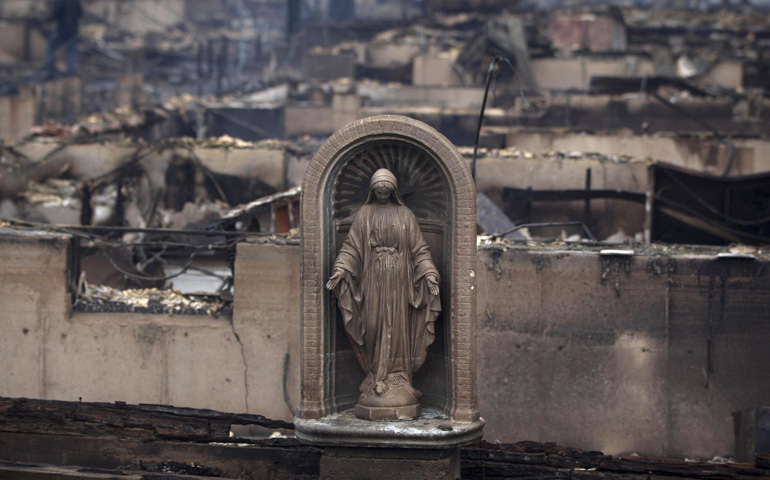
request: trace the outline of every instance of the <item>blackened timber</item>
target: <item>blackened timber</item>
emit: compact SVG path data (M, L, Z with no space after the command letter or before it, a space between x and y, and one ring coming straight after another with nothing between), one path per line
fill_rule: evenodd
M701 244L726 244L731 243L766 244L770 239L770 174L764 173L724 178L693 171L675 166L658 163L651 166L649 177L652 181L650 192L652 203L650 210L651 238L653 242Z
M0 398L0 431L9 432L44 433L67 435L112 436L144 439L171 439L226 442L230 441L230 425L255 425L267 428L279 428L292 429L294 424L280 420L272 420L260 415L223 413L212 410L185 408L160 405L131 405L120 402L112 403L91 403L44 400Z
M738 29L714 28L709 26L677 25L663 26L627 26L627 31L629 43L647 43L654 42L656 39L667 44L672 36L699 37L703 39L711 39L716 36L723 37L729 37L737 39L745 39L749 34L753 35L758 39L770 38L770 32L762 29L750 29L746 28Z
M145 478L152 478L125 465L151 465L167 462L196 463L221 472L223 477L242 478L244 473L253 478L317 478L322 449L305 445L292 438L249 440L240 439L235 443L190 441L178 440L99 437L95 429L80 436L67 435L62 429L56 433L36 433L29 430L16 433L0 432L0 477L4 462L15 462L17 468L36 467L40 464L57 465L78 465L92 471L96 469L114 469L117 476L138 474ZM673 477L709 480L748 480L770 477L770 470L759 468L761 460L767 467L769 455L758 455L756 465L752 463L715 464L646 458L634 456L614 458L597 451L587 451L549 443L521 442L514 444L494 444L482 441L462 449L461 466L463 479L484 479L525 477L529 480L569 479L574 480L669 480ZM60 428L74 421L62 414L58 424ZM6 417L4 401L0 414Z
M601 452L583 450L560 446L552 443L520 442L516 444L493 444L484 441L463 448L461 460L462 479L481 479L525 477L531 480L554 480L561 479L600 480L611 479L642 480L676 477L706 479L747 479L751 477L770 477L770 471L761 469L759 455L756 464L746 463L713 464L704 462L654 459L635 456L625 456L614 458Z
M644 92L653 92L657 91L659 87L664 86L672 87L689 92L695 96L704 97L712 96L710 93L684 80L678 78L658 76L644 77L593 76L590 78L590 90L592 94L618 94Z
M607 199L611 198L644 203L646 195L642 193L614 190L591 190L577 189L555 190L543 190L521 189L505 187L503 190L503 197L504 201L568 201L580 200Z
M229 480L218 475L214 476L207 476L183 474L127 470L128 469L107 469L87 468L6 462L0 461L0 478L11 480L96 480L202 480L210 479Z
M76 436L57 434L15 433L0 432L0 461L22 464L42 464L64 466L76 466L80 469L113 469L120 478L136 471L146 478L146 469L173 463L194 464L218 471L224 478L317 478L322 450L305 445L292 438L260 439L239 439L237 443L166 440L146 440L110 437ZM4 473L0 467L0 479Z

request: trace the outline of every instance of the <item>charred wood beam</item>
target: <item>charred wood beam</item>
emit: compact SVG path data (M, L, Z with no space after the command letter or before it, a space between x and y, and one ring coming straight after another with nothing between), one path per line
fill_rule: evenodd
M613 190L589 190L577 189L555 190L543 190L521 189L505 187L503 190L503 200L507 202L528 201L577 201L582 200L605 199L611 198L644 203L646 194L633 192Z
M0 397L0 431L81 436L113 436L146 440L161 439L176 439L180 440L230 442L230 425L255 425L267 428L293 429L293 423L280 420L272 420L260 415L223 413L211 410L145 404L133 405L121 402L111 403L93 403L7 398Z
M218 472L224 477L243 478L244 473L252 474L250 478L317 478L322 449L305 445L292 438L257 440L246 443L240 438L237 443L213 443L196 440L181 442L175 439L149 439L100 437L94 432L72 437L61 431L57 433L0 433L0 478L5 473L3 469L42 468L39 464L58 465L81 465L77 472L109 475L110 470L123 478L167 478L145 471L150 464L196 464ZM462 479L485 479L526 477L530 480L568 479L573 480L648 480L656 478L667 479L674 477L708 480L745 480L770 477L769 455L759 454L756 463L738 463L716 464L675 460L663 460L633 456L613 457L597 451L588 451L556 445L552 443L522 442L514 444L493 444L483 441L462 448L461 459ZM60 427L69 421L63 416L58 419ZM111 417L110 421L119 422L119 417ZM161 407L165 411L172 407Z
M716 464L675 460L655 459L633 456L623 456L616 458L594 451L587 451L560 446L550 443L522 442L515 444L492 444L482 441L477 444L463 448L461 457L462 477L465 479L526 477L532 479L566 479L601 480L608 479L647 480L656 476L707 479L747 479L751 477L767 477L769 472L761 467L759 455L756 464L746 463Z
M252 236L257 237L261 236L265 237L270 235L270 233L260 232L245 232L225 231L203 230L186 230L159 228L126 227L110 226L55 225L12 219L1 218L4 221L15 225L60 233L71 234L83 233L99 235L113 233L140 233L162 235L181 235L215 237L233 237Z
M704 174L665 164L655 164L650 167L650 177L652 181L649 193L651 203L650 212L651 241L672 243L724 244L730 242L756 244L765 244L769 241L770 219L770 175L764 174L725 178Z
M42 468L53 466L68 466L92 479L104 474L110 478L131 479L135 476L143 479L188 480L215 473L224 478L255 479L268 478L317 478L322 449L302 444L294 438L256 439L239 439L238 443L127 439L127 438L0 432L0 478L43 479L62 480L74 477L60 476L24 475L25 467ZM5 470L15 467L21 471L21 476L14 477ZM168 472L166 477L159 477L160 472Z
M670 26L631 26L627 27L627 33L630 41L634 43L634 40L642 41L651 37L669 40L671 36L676 36L697 37L705 39L710 39L717 35L721 37L731 37L737 39L745 39L747 35L752 34L758 39L763 39L770 38L770 32L760 29L736 29L714 28L706 26L678 25Z
M592 76L590 83L590 91L595 94L618 94L636 92L647 93L661 104L680 115L692 121L715 135L716 139L728 147L728 159L722 177L727 177L733 165L736 149L734 145L727 136L699 117L678 105L671 102L657 93L659 86L669 86L688 91L697 96L713 96L709 93L681 79L669 77L625 77L603 76Z
M722 174L722 178L727 177L732 167L734 161L736 149L733 143L728 139L726 135L721 134L718 130L698 117L693 115L689 112L681 107L664 98L654 91L650 91L650 95L662 104L679 114L689 119L712 132L720 142L724 143L728 148L728 157L725 168Z
M117 479L124 480L203 480L210 479L229 480L219 475L209 476L171 473L136 471L121 469L108 469L86 468L66 466L59 466L6 462L0 461L0 478L8 480L113 480Z
M642 77L595 76L592 76L590 80L590 90L592 94L618 94L642 92L652 92L657 91L659 87L665 86L687 91L696 96L703 97L709 97L713 96L708 92L680 78L658 76Z

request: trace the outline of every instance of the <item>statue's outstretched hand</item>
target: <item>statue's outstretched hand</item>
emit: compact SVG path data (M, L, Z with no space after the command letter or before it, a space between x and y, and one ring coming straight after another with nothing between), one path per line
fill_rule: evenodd
M434 275L428 275L426 278L428 285L429 290L432 295L437 296L439 295L439 291L438 280L436 276Z
M334 290L337 286L342 278L342 272L338 270L334 270L329 280L326 285L327 290Z

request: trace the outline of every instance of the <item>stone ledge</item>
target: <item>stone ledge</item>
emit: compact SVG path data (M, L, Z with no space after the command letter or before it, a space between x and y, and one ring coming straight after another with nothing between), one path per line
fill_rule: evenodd
M373 421L358 419L354 414L352 409L318 419L307 419L295 418L295 433L298 439L310 444L331 446L411 448L427 448L431 449L452 448L473 443L481 438L484 420L480 418L477 422L465 423L451 421L447 416L432 408L425 408L417 420L391 421Z

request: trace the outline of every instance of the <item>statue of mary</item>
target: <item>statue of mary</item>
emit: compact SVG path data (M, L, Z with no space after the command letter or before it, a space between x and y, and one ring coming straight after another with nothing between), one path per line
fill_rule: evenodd
M395 419L416 418L420 412L420 392L413 387L413 375L424 363L428 346L433 343L435 335L434 325L441 308L439 297L439 276L414 214L404 203L398 192L397 179L388 169L379 169L371 177L368 199L355 216L348 235L332 267L332 273L326 287L335 292L346 330L359 363L367 375L359 389L361 393L354 410L356 417L367 419Z

